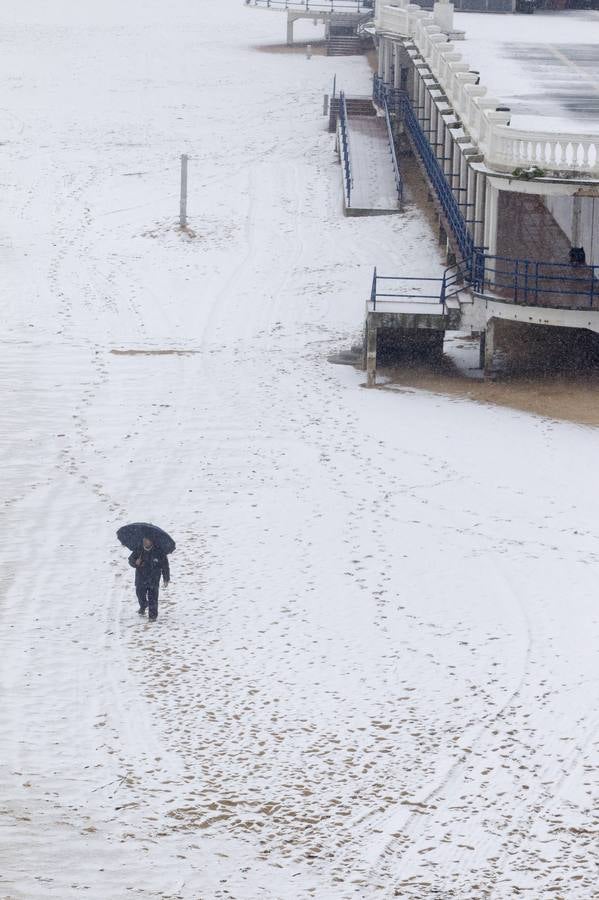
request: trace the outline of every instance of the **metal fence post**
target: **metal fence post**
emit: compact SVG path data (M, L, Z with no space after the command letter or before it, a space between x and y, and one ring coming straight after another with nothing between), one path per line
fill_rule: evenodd
M371 291L371 299L373 306L373 310L376 309L376 295L377 273L376 265L374 268L372 284Z
M188 158L187 154L181 154L181 178L180 201L180 227L184 229L187 225L187 178Z

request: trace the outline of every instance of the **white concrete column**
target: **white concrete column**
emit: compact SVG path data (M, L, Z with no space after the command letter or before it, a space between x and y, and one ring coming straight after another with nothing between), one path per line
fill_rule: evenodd
M414 66L406 63L406 66L408 70L407 83L407 88L408 94L413 104L417 104L418 100L418 80L416 71Z
M293 45L293 34L294 18L293 20L292 15L288 10L287 21L287 45Z
M438 107L437 108L437 117L436 130L433 136L435 140L435 154L443 171L446 165L442 158L445 156L445 145L446 125L442 115Z
M459 174L460 172L459 185L460 189L458 193L458 200L461 210L464 215L467 211L466 204L467 191L468 169L467 159L462 149L459 156Z
M499 191L488 180L486 190L484 220L484 244L486 248L486 253L490 256L496 255L497 251L498 210Z
M393 65L394 77L393 84L396 89L400 87L401 65L401 56L400 49L399 45L393 43Z
M392 54L391 56L392 47L391 42L386 38L385 38L384 73L384 80L385 84L391 84L391 70Z
M453 180L451 177L453 161L453 146L452 131L445 122L444 135L443 155L445 158L443 164L443 170L447 178L448 184L452 187Z
M461 155L460 146L454 139L452 147L451 171L452 175L450 182L451 187L455 197L459 201L460 192L457 190L460 185L460 179L459 175L460 169L460 163Z
M384 56L383 58L384 50L384 39L379 38L378 49L378 74L379 78L383 78L384 70Z
M468 165L467 169L466 198L467 206L465 210L465 218L469 220L468 229L474 238L474 233L475 225L471 220L475 220L476 196L476 174L472 167Z
M475 193L474 219L476 220L474 228L474 241L476 246L481 246L484 242L484 226L486 177L482 172L476 172L475 175L476 182Z
M582 197L574 195L572 199L572 213L571 236L571 246L577 248L582 246L581 227Z
M495 319L492 318L487 321L481 351L484 373L486 376L492 374L494 352L495 348Z
M438 110L436 105L429 93L430 101L429 110L430 122L428 126L429 131L428 138L429 143L432 145L436 144L437 140L438 114ZM435 145L433 148L434 155L437 156L437 148Z
M417 80L417 88L416 99L418 107L417 111L417 117L420 124L423 124L423 120L426 114L424 109L425 105L426 91L423 80L418 70L415 70L415 77Z
M424 93L423 112L423 120L422 125L427 134L432 127L432 110L431 112L432 103L430 95L423 80Z

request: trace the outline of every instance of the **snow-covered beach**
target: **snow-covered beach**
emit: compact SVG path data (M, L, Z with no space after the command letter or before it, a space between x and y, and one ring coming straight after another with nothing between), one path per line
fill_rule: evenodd
M415 208L395 217L343 218L341 176L321 111L334 74L348 92L368 93L371 73L365 59L257 52L284 39L284 18L230 0L97 2L9 0L0 13L1 258L3 278L1 379L2 591L0 598L0 896L3 900L161 898L167 900L404 898L592 898L597 885L599 678L597 431L593 429L420 391L365 391L362 373L326 360L359 336L372 269L426 271L439 266L435 236ZM177 536L178 546L156 626L139 620L127 555L114 536L120 524L138 519L156 521ZM180 153L190 154L189 237L177 232Z

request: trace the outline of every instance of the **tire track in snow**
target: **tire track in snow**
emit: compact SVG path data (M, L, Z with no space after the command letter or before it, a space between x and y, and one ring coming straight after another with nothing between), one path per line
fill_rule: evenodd
M469 746L465 750L447 770L441 781L425 793L414 805L419 808L406 815L404 803L399 811L386 818L386 822L376 822L377 828L388 834L390 829L399 830L399 834L393 835L377 853L375 863L369 875L379 883L387 878L394 878L393 869L400 869L406 853L415 849L425 827L424 822L421 828L414 827L426 815L428 808L465 774L472 754L488 736L491 729L506 717L521 694L529 669L530 662L531 636L530 625L525 611L518 597L508 588L510 594L519 610L520 616L525 625L524 632L526 639L519 679L515 688L501 706L468 742ZM432 883L424 884L420 881L415 890L433 889ZM410 885L402 881L398 883L402 890L410 890ZM404 848L408 840L411 844L411 848Z

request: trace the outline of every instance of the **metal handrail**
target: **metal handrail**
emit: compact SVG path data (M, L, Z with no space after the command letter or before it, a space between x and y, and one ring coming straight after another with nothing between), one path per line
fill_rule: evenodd
M447 312L447 302L467 287L484 296L516 305L575 310L599 308L599 266L578 266L562 263L495 256L489 256L481 252L476 254L474 259L469 261L463 260L446 269L442 277L381 276L374 270L371 292L371 301L375 310L377 301L382 298L400 300L404 299L437 300ZM440 285L439 295L429 295L379 291L379 284L393 282L409 283L414 281L436 283ZM497 262L506 264L502 268L495 266ZM557 271L544 271L544 267Z
M377 275L376 267L374 270L371 291L371 300L373 312L376 308L377 301L382 299L396 301L403 301L416 300L420 302L432 302L440 304L442 309L444 309L440 295L443 289L443 277L387 276L383 276ZM379 282L394 282L409 283L413 282L424 283L422 282L439 284L439 290L433 294L428 294L409 292L404 291L400 292L395 291L391 293L378 290Z
M499 295L503 292L509 292L511 302L517 305L546 306L564 309L590 309L599 305L599 266L592 265L563 263L544 260L506 257L477 252L473 264L472 288L478 293L484 294L488 291ZM561 298L561 302L556 303L556 298Z
M387 97L385 93L383 96L383 106L387 129L388 138L390 149L396 187L399 202L401 205L403 198L403 185L396 154L395 145L389 110Z
M470 260L475 249L474 241L460 207L446 179L445 174L439 163L411 104L410 99L406 91L387 85L380 76L375 74L373 81L373 100L383 110L390 105L396 115L402 119L414 150L420 158L429 178L449 227L456 240L460 255L465 260Z
M466 266L463 260L445 269L442 276L379 276L375 267L372 280L371 295L372 310L376 311L377 300L383 299L399 301L416 300L422 302L427 301L438 303L444 315L447 311L447 301L458 294L464 287ZM379 282L399 282L403 284L412 282L425 283L433 283L439 285L439 290L433 294L429 294L405 292L397 292L389 293L378 290Z
M373 277L371 289L371 298L370 298L374 308L376 307L377 283L377 269L375 265L373 273Z
M351 194L353 183L349 134L347 110L344 91L340 91L339 95L338 126L342 164L344 177L344 188L346 207L351 206Z

